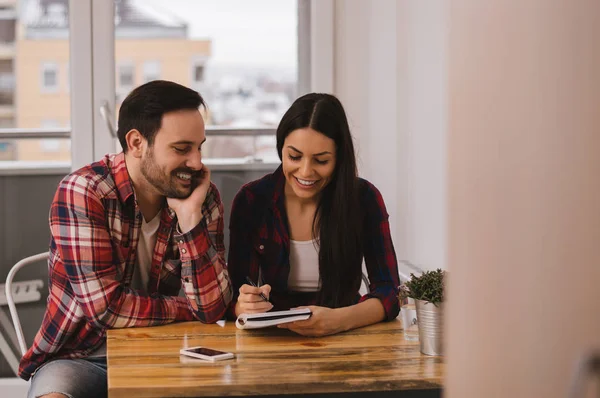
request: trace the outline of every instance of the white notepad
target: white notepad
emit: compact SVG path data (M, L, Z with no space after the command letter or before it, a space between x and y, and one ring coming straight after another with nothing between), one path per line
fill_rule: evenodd
M246 314L244 313L239 315L236 321L236 327L239 329L252 329L263 328L296 321L309 319L312 314L311 310L307 307L302 309L295 309L283 311L268 312L262 313Z

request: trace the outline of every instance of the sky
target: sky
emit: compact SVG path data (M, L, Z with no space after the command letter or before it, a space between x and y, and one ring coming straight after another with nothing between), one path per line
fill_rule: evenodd
M166 11L188 23L190 38L204 39L209 38L213 41L210 62L213 66L238 66L286 69L295 70L297 65L297 0L138 0L150 5L158 11Z

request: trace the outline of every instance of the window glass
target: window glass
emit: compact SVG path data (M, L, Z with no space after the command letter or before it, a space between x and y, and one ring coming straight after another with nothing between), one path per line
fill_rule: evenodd
M240 130L249 128L265 128L269 135L256 137L210 136L204 148L204 157L230 158L243 157L276 158L273 132L283 114L295 98L297 90L297 42L298 6L296 0L115 0L115 56L117 64L126 60L132 62L133 69L141 72L136 85L159 78L178 82L199 91L209 107L205 117L209 130L212 126ZM117 108L128 92L117 90Z
M18 129L69 128L70 124L69 63L70 56L69 41L68 0L20 0L12 2L3 2L4 9L0 17L0 129ZM60 138L19 139L17 133L13 130L14 138L5 139L0 136L0 161L70 161L69 139Z
M266 129L271 136L257 137L209 137L204 156L221 158L255 156L266 158L275 156L273 130L297 94L297 0L113 0L115 7L115 90L118 108L121 102L134 87L154 79L172 80L198 90L207 102L208 110L205 114L207 126L240 130L251 128ZM0 18L0 129L47 129L49 119L60 129L70 129L70 91L77 89L70 87L69 0L16 0L7 4ZM41 139L7 138L0 136L0 159L23 160L70 160L69 139L46 137L60 141L58 149L45 153L42 148L56 148L56 144L41 143Z

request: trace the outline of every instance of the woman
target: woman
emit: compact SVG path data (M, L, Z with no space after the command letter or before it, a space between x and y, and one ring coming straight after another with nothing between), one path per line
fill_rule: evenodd
M341 103L333 95L312 93L298 98L283 117L277 131L277 148L282 164L275 172L245 185L235 197L231 212L228 268L236 295L229 310L232 315L285 309L308 305L314 313L309 320L278 325L303 335L318 336L331 334L395 318L399 313L398 292L399 281L396 257L390 235L387 212L380 192L366 180L358 178L355 154L347 119ZM361 297L358 292L361 284L363 257L370 281L369 293ZM247 280L261 287L252 287Z

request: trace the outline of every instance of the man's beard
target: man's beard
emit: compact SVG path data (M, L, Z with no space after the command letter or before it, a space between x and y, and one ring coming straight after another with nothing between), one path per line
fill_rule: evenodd
M141 172L145 179L161 194L169 198L184 199L190 196L193 191L194 186L193 182L197 173L199 173L187 168L179 168L174 170L169 174L163 171L155 161L152 149L149 149L147 155L141 159ZM178 186L178 177L175 175L179 172L192 173L192 183L191 187L186 188Z

